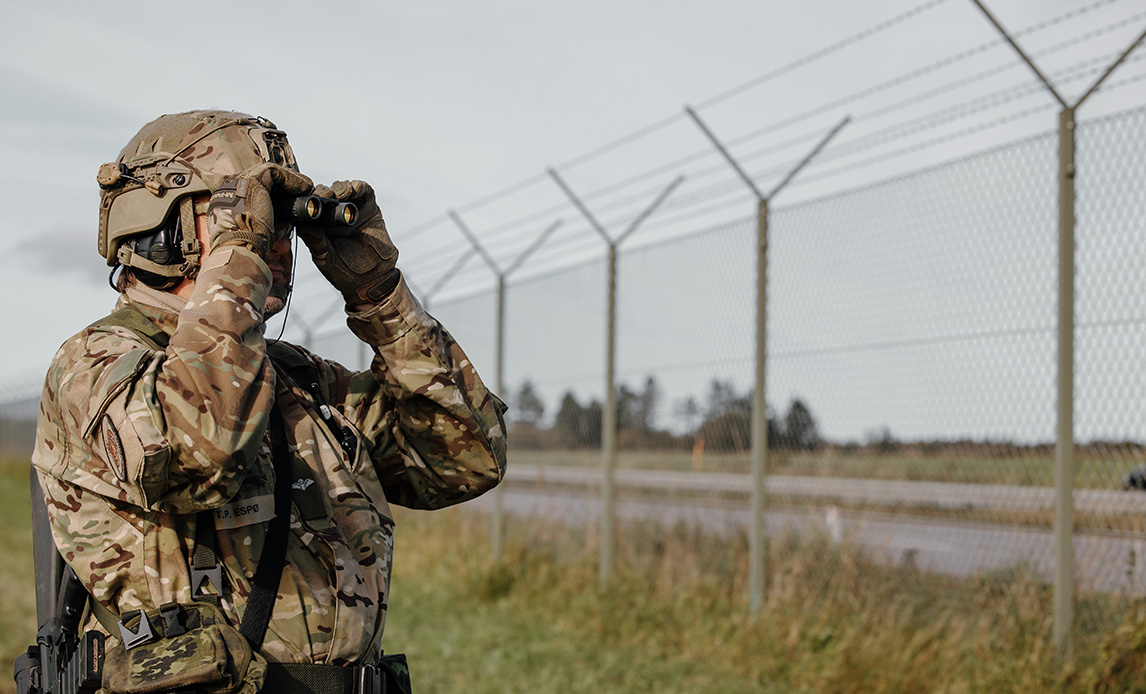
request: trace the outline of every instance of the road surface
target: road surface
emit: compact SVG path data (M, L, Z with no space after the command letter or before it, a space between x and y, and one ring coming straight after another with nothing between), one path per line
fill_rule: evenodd
M934 506L945 508L1053 508L1053 491L1042 488L775 476L769 479L769 493L815 497L819 502L795 509L776 507L767 514L766 524L769 535L777 537L790 529L834 535L865 547L893 564L911 564L922 570L957 575L977 575L1026 562L1049 582L1053 575L1054 555L1053 534L1049 529L893 515L876 511L848 511L823 502L824 498L869 505ZM706 492L726 495L747 494L747 476L712 473L684 473L636 470L617 470L619 520L649 520L667 524L686 522L713 532L739 532L750 526L750 509L745 501L707 496L654 498L631 492ZM595 469L511 466L503 492L503 508L507 514L577 523L594 523L600 514L600 471ZM1075 535L1076 581L1080 591L1146 597L1146 538L1108 535ZM1107 512L1138 512L1146 507L1146 493L1089 490L1076 493L1076 504L1103 504ZM485 507L491 499L488 494L476 503Z

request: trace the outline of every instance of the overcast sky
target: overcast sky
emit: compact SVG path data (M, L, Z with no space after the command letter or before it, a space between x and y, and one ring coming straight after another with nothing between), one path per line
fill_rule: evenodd
M4 341L0 389L38 381L58 344L109 309L115 298L96 248L97 192L94 175L144 123L163 113L218 106L266 116L287 131L303 171L319 182L359 177L375 185L408 276L422 290L433 285L467 246L444 212L457 207L477 233L567 201L543 172L556 165L577 190L591 191L710 147L682 113L692 103L711 126L729 140L998 38L970 0L892 0L779 2L623 0L553 3L534 0L316 3L290 1L265 4L203 0L193 3L43 2L7 5L5 39L0 48L0 82L6 107L0 117L3 222L0 291L9 338ZM1092 21L1095 28L1146 11L1146 0L1109 0L1093 12L1029 39L1031 51L1077 36ZM989 4L1006 27L1018 30L1091 4L1083 0L995 0ZM293 311L298 321L317 323L337 300L303 258ZM1123 48L1144 23L1140 21L1044 59L1047 72ZM548 263L600 255L603 246L571 207ZM489 237L489 245L504 268L556 215L542 215ZM752 81L920 6L920 14L774 79ZM994 132L999 141L1055 126L1050 97L1034 89L1032 116ZM841 106L807 118L788 157L796 157L849 111ZM676 173L666 167L618 209L613 226L633 217ZM578 157L669 118L673 125L586 163ZM911 161L918 166L991 144L989 140L930 150ZM710 215L714 221L744 217L751 208L746 189ZM491 280L476 259L450 286L455 293ZM879 134L880 116L847 127L838 141ZM997 48L965 74L1017 61L1007 48ZM1094 109L1144 102L1142 82ZM853 184L845 177L830 187L793 188L791 202ZM985 90L1033 81L1019 66ZM470 204L523 181L520 191L483 205ZM690 195L689 180L673 196ZM916 96L935 82L914 85ZM912 94L888 96L885 106ZM286 329L297 337L301 322Z

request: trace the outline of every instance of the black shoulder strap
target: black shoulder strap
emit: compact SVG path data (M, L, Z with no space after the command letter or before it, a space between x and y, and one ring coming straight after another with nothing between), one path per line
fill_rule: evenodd
M267 353L274 363L284 371L296 385L304 389L308 389L310 384L320 382L320 376L317 368L297 347L278 340L267 340L266 345Z
M285 562L291 512L291 502L290 453L285 431L285 425L279 408L275 406L271 411L272 461L275 468L275 514L269 524L263 550L252 583L252 589L239 629L256 652L261 648L274 607Z
M356 456L357 440L352 430L344 425L339 426L334 420L329 407L322 393L320 373L315 365L295 346L279 341L267 341L267 353L297 386L310 394L324 423L337 438L342 449L346 452L349 461L353 462Z

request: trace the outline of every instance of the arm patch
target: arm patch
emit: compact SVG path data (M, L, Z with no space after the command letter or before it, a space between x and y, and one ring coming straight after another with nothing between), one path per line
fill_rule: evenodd
M104 414L101 419L100 429L108 466L120 481L127 481L127 463L123 445L116 428L109 414Z

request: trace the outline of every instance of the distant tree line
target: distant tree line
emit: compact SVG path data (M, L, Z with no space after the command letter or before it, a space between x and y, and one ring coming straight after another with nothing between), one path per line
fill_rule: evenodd
M639 389L623 383L618 386L618 446L631 450L689 450L701 442L707 452L743 452L751 449L751 389L740 393L731 382L713 379L703 400L690 396L675 401L670 408L660 408L664 393L651 375ZM831 454L860 455L979 455L995 459L1054 456L1053 441L1021 443L1005 439L935 438L902 441L885 425L865 431L862 441L824 441L815 417L803 399L796 397L781 416L769 406L767 413L769 448L784 451L820 451ZM510 397L510 435L514 449L599 450L605 406L594 398L582 404L571 391L563 393L551 422L546 421L546 407L529 379L525 381L516 395ZM1130 440L1094 440L1078 444L1080 460L1146 456L1146 442ZM676 420L677 426L663 426L657 417L664 409Z
M678 420L684 423L683 431L658 426L658 414L662 393L655 379L649 376L639 390L623 383L616 389L618 446L629 449L690 449L701 438L706 450L725 452L750 450L751 444L751 390L741 394L729 381L713 380L703 406L692 395L677 402L673 410ZM594 449L601 446L604 405L596 399L582 404L572 392L563 393L551 425L545 426L545 407L530 381L526 380L513 401L511 437L515 448ZM815 418L806 404L798 398L791 402L786 413L780 418L769 408L767 420L770 448L814 451L822 444Z

